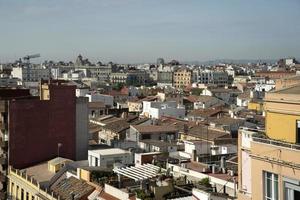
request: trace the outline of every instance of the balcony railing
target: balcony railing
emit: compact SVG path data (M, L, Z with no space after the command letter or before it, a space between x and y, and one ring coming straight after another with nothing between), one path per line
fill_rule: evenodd
M286 142L275 140L267 138L257 137L258 136L253 136L253 141L261 143L269 144L271 145L278 146L291 149L292 150L300 150L300 145L298 144L294 144Z

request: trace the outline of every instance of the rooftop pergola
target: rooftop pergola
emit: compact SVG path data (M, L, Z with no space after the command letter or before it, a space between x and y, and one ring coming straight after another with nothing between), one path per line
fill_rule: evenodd
M132 179L136 181L141 181L153 178L157 176L158 175L161 168L157 166L150 164L147 164L143 165L135 167L131 166L133 167L117 168L112 170L119 175L122 175Z

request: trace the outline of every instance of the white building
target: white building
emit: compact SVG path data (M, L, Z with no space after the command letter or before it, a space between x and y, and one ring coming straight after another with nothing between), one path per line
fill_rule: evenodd
M45 68L27 67L13 67L11 73L14 78L18 78L22 81L29 82L37 82L41 80L41 79L45 80L49 80L51 76L51 74L50 69Z
M120 163L125 165L132 164L133 164L133 157L131 153L131 152L122 149L116 148L111 148L109 149L89 150L88 152L88 156L89 166L98 167L96 166L105 167L113 167L115 163Z
M275 88L275 82L274 80L270 80L268 81L259 81L255 86L255 91L262 92L267 92Z
M194 150L196 150L196 154L202 154L219 155L226 154L237 153L237 146L233 144L229 144L215 145L209 142L203 141L184 141L184 144L185 152L191 155L192 155Z
M177 118L184 118L185 116L185 109L183 106L177 105L176 101L160 102L143 101L143 110L142 115L143 115L150 118L158 119L163 116L169 116Z

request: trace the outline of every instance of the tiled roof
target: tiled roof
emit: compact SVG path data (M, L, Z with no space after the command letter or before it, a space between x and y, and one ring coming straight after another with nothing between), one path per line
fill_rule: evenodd
M213 108L201 109L197 109L193 110L188 113L188 116L196 116L207 117L211 117L219 113L223 112L222 107L217 107L219 108Z
M151 125L133 125L132 127L136 129L139 133L144 134L150 134L161 133L178 132L178 129L176 127L172 126L167 126Z
M221 131L213 130L208 128L208 126L202 125L195 125L197 126L189 127L188 128L186 132L185 130L185 134L201 139L212 141L219 138L231 138L231 135L228 133Z
M72 194L75 195L75 199L79 199L90 194L96 189L84 181L82 180L77 179L73 177L71 177L67 179L64 179L52 188L51 188L56 195L60 196L60 199L65 200L72 200Z
M108 129L116 133L118 133L129 128L130 126L130 125L127 121L123 119L119 119L119 120L109 123L104 126L105 129Z
M217 99L217 98L210 96L201 95L199 96L191 95L185 98L187 99L187 100L191 102L206 102L211 101Z
M225 116L223 117L211 119L210 118L210 122L217 124L224 125L239 124L243 123L244 120L240 119L236 119L229 117Z

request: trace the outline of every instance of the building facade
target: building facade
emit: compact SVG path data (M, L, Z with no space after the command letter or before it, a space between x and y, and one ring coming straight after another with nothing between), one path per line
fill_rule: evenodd
M175 71L174 70L173 77L173 86L176 88L182 88L187 86L191 84L192 82L192 74L191 70L190 70L186 68L180 68Z
M11 73L14 78L18 78L22 81L29 82L37 82L41 80L41 79L45 80L49 80L51 76L51 74L50 69L46 68L42 68L24 67L13 67L12 71Z
M300 92L300 85L295 86L267 93L265 99L266 127L265 134L256 130L240 130L239 139L239 198L244 200L251 199L279 200L280 199L295 200L300 198L300 147L299 134L300 124L298 120L300 119Z

